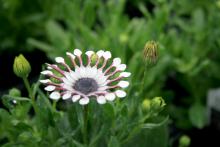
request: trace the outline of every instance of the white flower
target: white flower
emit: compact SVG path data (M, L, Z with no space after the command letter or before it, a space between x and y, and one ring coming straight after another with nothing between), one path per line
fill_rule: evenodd
M70 58L71 66L65 62L64 58L60 57L56 57L55 60L59 65L51 64L47 64L47 70L41 72L41 74L45 75L51 79L40 80L40 82L46 85L45 90L51 92L49 97L55 100L59 100L61 97L63 100L72 99L72 102L77 102L78 100L81 105L87 105L91 99L95 98L99 104L104 104L108 101L113 101L117 97L122 98L126 96L126 92L122 89L129 86L129 82L121 79L129 77L131 73L123 71L126 69L126 65L121 63L121 58L115 58L110 63L111 53L108 51L99 50L98 52L88 51L84 54L87 56L87 64L83 63L82 54L83 54L79 49L75 49L73 53L67 52L66 55ZM97 55L96 61L94 62L91 61L93 54ZM94 63L94 65L91 64Z

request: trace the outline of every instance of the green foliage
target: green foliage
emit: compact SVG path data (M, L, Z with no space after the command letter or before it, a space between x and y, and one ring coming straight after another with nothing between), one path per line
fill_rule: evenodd
M207 121L206 114L206 108L200 104L194 104L194 106L193 104L189 110L189 116L190 120L192 123L192 124L196 126L196 127L201 129L202 128L206 125Z
M38 89L36 102L37 110L33 116L30 113L31 101L22 101L27 98L16 99L18 97L6 95L1 99L15 99L18 101L13 106L8 108L9 112L3 109L0 110L0 139L4 146L12 146L16 145L25 146L44 146L48 145L57 146L79 146L84 147L85 145L82 137L85 123L83 113L84 112L83 107L76 103L69 102L65 104L65 109L57 111L55 107L51 105L48 96L44 95L40 89ZM93 100L88 106L88 146L125 146L129 141L132 145L133 138L141 134L152 138L155 134L152 137L147 130L152 130L149 132L158 132L161 136L160 143L165 145L168 141L159 132L166 133L168 132L163 129L169 117L163 118L154 117L155 112L148 113L143 111L141 105L141 101L137 102L134 106L128 109L129 103L132 97L127 97L129 98L122 100L124 101L119 100L115 103L108 103L104 105L99 105ZM153 143L154 144L158 145L158 141ZM142 142L138 145L146 144Z
M159 143L167 144L167 134L166 117L156 123L149 116L144 113L149 111L142 111L142 102L147 97L161 96L165 98L169 115L174 122L175 127L183 129L189 129L193 127L202 128L206 125L205 105L207 90L211 87L219 86L220 76L220 56L219 52L220 42L220 25L219 0L211 2L207 0L193 1L187 0L183 1L167 0L140 0L136 1L114 0L101 1L95 0L86 0L82 1L76 0L35 0L31 1L25 0L0 0L0 52L5 50L14 51L23 51L42 50L51 60L56 56L64 56L66 51L72 52L73 48L90 49L94 50L103 49L110 50L115 57L119 57L128 65L128 70L132 73L131 84L127 98L115 104L110 103L100 107L93 102L89 108L90 113L89 124L89 142L90 146L120 146L122 142L126 142L122 145L128 145L164 146ZM81 135L81 130L83 126L83 109L77 105L63 104L58 105L61 111L57 111L46 95L39 88L39 82L33 85L33 94L36 99L37 108L36 113L32 114L31 100L27 97L10 94L3 95L1 99L6 109L0 108L0 142L6 146L83 146ZM148 40L155 40L158 45L158 60L156 64L145 69L143 61L143 52L144 46ZM141 119L146 118L142 125L135 124ZM132 16L133 11L137 12L136 16ZM127 12L131 6L131 12ZM129 132L135 133L129 136ZM148 129L153 126L157 128ZM13 103L15 99L17 103Z

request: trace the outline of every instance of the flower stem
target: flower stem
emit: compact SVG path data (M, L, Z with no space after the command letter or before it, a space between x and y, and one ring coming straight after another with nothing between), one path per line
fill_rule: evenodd
M56 111L56 109L57 101L53 101L53 102L52 106L55 111Z
M144 96L145 83L146 75L147 68L147 64L145 64L144 71L144 73L141 85L142 85L141 90L141 96Z
M37 112L37 106L36 105L34 96L29 82L26 76L24 79L23 77L23 81L26 88L28 92L30 99L31 97L31 102L34 109L35 113Z
M83 131L83 137L84 145L86 145L87 147L88 143L88 131L87 133L88 129L87 131L88 127L88 105L85 105L83 111L84 122Z

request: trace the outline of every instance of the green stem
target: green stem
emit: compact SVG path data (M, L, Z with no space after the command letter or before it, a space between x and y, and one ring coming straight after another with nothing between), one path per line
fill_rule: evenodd
M57 101L53 101L52 108L53 106L54 111L56 111L56 107Z
M142 84L141 91L141 96L144 96L145 82L146 74L147 68L147 64L145 64L144 71L143 80L142 78L142 82L141 86Z
M149 114L142 118L134 128L129 132L127 137L123 140L122 139L122 144L125 144L127 142L142 130L142 126L141 128L142 124L144 124L144 123L151 115L151 113L149 113Z
M88 129L87 131L88 127L88 105L85 105L83 111L84 122L83 133L83 137L84 145L86 145L87 147L88 143L88 131L87 133Z
M28 92L29 96L31 99L32 105L36 114L37 110L37 106L36 105L34 96L29 82L27 78L25 78L27 77L23 78L23 81L26 88Z

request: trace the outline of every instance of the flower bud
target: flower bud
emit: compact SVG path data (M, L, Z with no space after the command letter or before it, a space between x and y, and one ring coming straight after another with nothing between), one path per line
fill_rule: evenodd
M179 140L179 147L188 147L190 145L191 141L190 137L186 135L182 135Z
M120 43L124 44L128 42L128 35L124 34L121 34L119 37L119 39Z
M10 88L9 95L12 96L17 96L17 97L21 96L21 94L20 90L16 88L12 88L11 90Z
M31 70L31 67L29 63L26 59L21 53L17 58L16 56L14 62L13 66L13 70L16 75L21 78L29 77L28 76Z
M154 41L149 41L145 44L143 52L144 60L146 62L153 63L151 62L155 63L157 59L158 55L157 51L158 49L158 44Z
M150 110L151 106L151 100L149 99L144 99L144 101L142 103L142 110L146 112L148 112Z
M163 98L161 97L156 97L152 99L151 102L151 106L154 111L161 111L164 107L166 104Z

